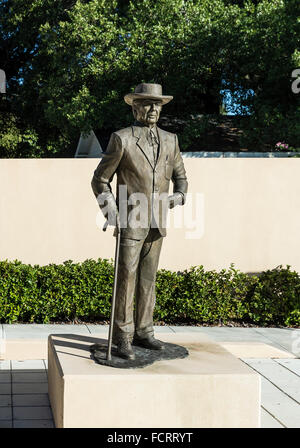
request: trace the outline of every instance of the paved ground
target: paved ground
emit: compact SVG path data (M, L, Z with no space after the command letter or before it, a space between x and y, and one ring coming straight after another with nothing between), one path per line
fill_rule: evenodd
M0 361L0 428L45 428L54 427L52 415L48 397L47 368L46 360L31 360L29 361Z
M264 428L277 427L300 428L300 330L272 328L208 327L182 327L166 326L157 328L156 332L204 332L215 341L224 342L263 342L295 355L299 359L279 358L281 359L241 358L244 362L261 375L262 385L262 414L261 423ZM0 428L11 427L21 428L38 427L46 428L54 426L47 392L47 360L31 360L29 361L0 361ZM30 339L34 338L41 339L46 338L51 333L73 333L90 335L101 332L106 335L108 331L108 326L88 325L34 325L0 325L0 338L13 339L25 338Z

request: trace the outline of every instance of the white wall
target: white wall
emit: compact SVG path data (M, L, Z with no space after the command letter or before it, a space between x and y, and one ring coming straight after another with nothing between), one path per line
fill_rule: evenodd
M186 206L195 202L197 193L204 210L198 219L200 239L187 239L188 229L171 227L164 242L160 262L160 268L180 270L202 263L206 269L217 269L228 268L231 262L245 272L254 272L287 264L300 272L300 159L246 159L218 158L200 159L184 158L191 195ZM88 258L112 258L114 254L114 240L111 228L105 233L96 226L96 218L99 208L90 186L92 175L98 163L97 159L1 159L0 167L0 259L18 259L25 263L37 264L60 263L68 259L82 261Z

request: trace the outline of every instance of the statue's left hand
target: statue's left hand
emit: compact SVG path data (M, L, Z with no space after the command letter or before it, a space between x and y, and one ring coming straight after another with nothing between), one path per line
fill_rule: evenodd
M183 203L183 197L181 193L178 192L168 197L168 205L169 209L171 209L178 205L182 205Z

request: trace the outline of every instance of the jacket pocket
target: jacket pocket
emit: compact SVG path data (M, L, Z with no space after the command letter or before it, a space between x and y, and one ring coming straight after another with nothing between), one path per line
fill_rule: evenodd
M170 180L172 176L173 170L173 164L167 163L165 165L165 176L167 180Z

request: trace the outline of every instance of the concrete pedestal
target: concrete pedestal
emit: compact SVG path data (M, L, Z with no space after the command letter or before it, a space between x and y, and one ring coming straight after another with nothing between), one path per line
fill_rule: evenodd
M159 340L183 345L189 350L190 356L184 359L161 361L144 368L132 369L119 369L98 365L90 358L89 345L104 341L100 337L91 337L80 335L50 335L48 341L48 372L49 396L55 421L56 427L75 428L116 428L120 427L127 428L193 428L201 427L218 428L259 427L260 417L260 376L218 344L201 334L185 333L181 334L159 334Z

